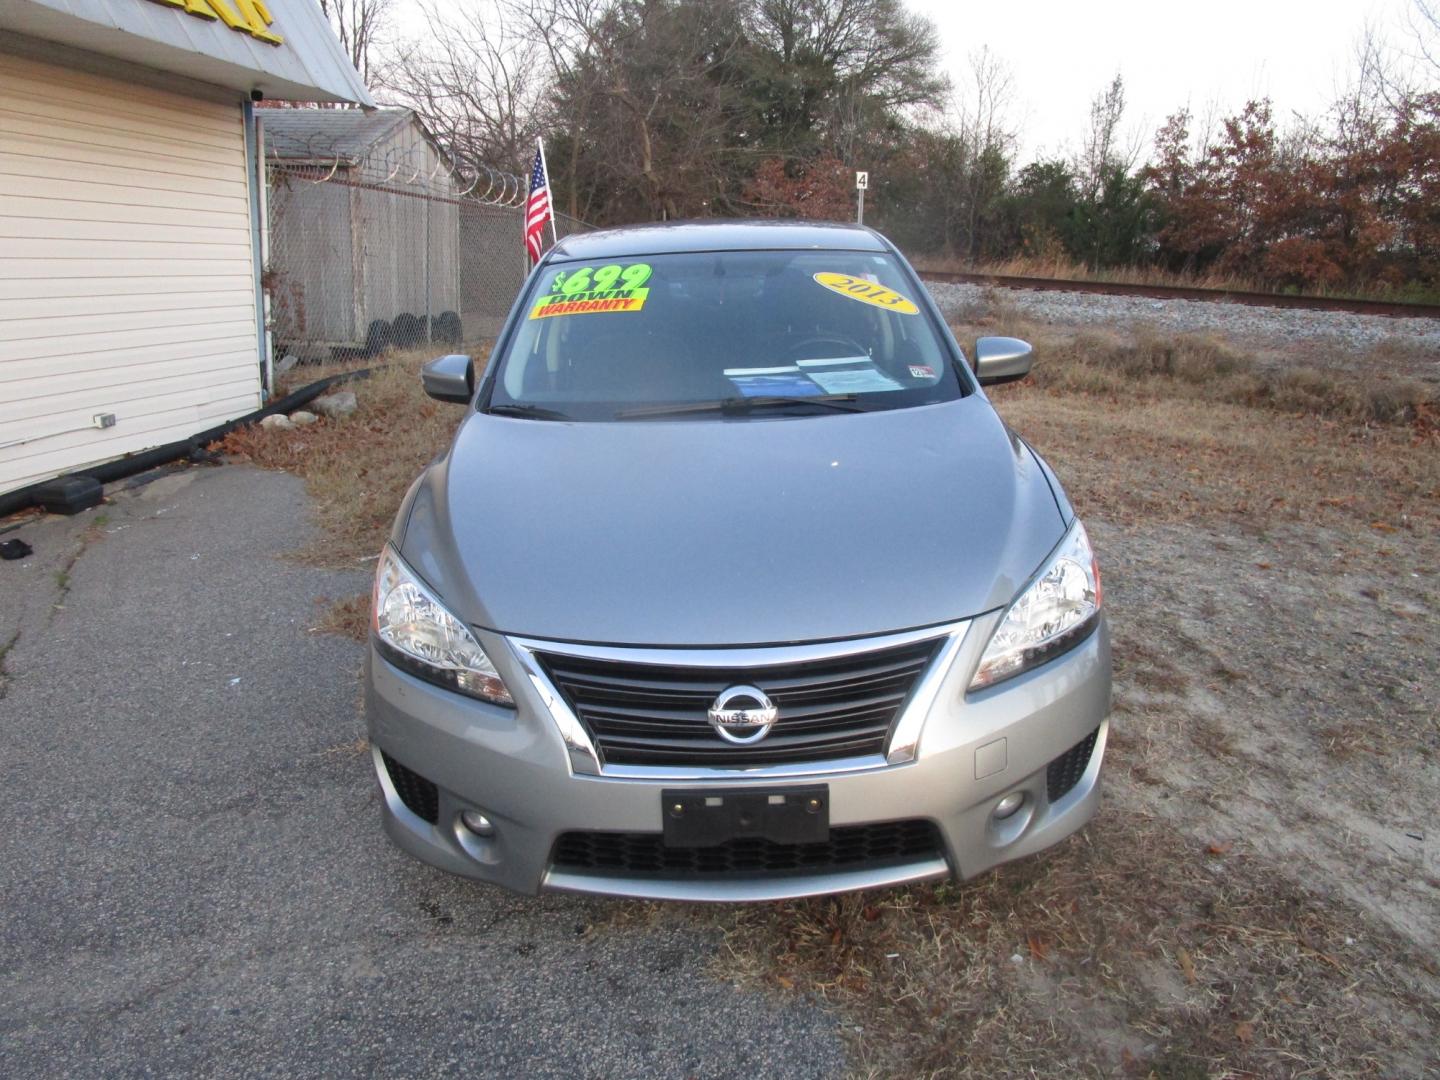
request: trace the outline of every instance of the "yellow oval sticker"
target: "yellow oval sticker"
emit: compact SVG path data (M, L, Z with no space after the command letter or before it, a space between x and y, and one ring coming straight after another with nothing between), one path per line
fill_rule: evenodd
M813 275L813 279L819 284L845 297L873 305L892 312L912 315L919 314L919 309L912 301L902 295L874 282L844 274L829 272L821 272Z

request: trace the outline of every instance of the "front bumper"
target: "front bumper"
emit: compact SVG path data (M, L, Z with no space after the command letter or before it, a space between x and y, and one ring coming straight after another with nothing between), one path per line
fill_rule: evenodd
M386 832L399 847L431 865L528 894L551 889L655 899L749 901L814 895L952 876L964 879L1050 846L1079 828L1095 814L1108 722L1111 670L1108 631L1104 620L1083 643L1044 666L975 695L964 692L999 613L971 622L924 716L914 760L871 768L788 776L761 769L739 769L723 782L770 789L817 783L828 784L831 827L921 819L936 824L941 851L912 861L777 875L622 875L560 869L550 862L558 837L571 830L660 833L662 789L719 786L714 773L693 780L586 775L573 769L574 754L511 643L501 635L481 632L479 638L516 698L515 710L487 705L431 685L394 668L371 645L366 660L366 706ZM383 753L436 785L438 803L432 824L407 808L382 758ZM1099 737L1078 781L1052 803L1047 789L1047 766L1094 731ZM1021 811L998 823L992 815L997 800L1017 790L1026 793ZM459 822L464 810L480 810L494 825L493 835L482 839Z

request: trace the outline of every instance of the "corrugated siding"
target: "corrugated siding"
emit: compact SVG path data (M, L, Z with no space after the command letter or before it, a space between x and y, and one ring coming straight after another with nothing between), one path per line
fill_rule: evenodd
M198 17L171 3L158 4L140 0L5 0L0 3L0 33L17 32L141 64L150 68L245 92L255 87L272 99L343 101L373 105L363 83L315 0L269 0L265 5L272 19L270 31L284 39L281 45L268 44L229 27L221 19Z
M0 54L0 492L192 435L259 406L259 379L248 194L241 107L201 101ZM90 426L94 413L115 413L117 426L101 431Z

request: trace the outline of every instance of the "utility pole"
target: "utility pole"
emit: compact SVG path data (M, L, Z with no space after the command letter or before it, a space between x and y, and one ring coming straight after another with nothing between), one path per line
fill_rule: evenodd
M864 225L864 215L865 193L868 187L868 171L856 171L856 187L858 194L857 224Z

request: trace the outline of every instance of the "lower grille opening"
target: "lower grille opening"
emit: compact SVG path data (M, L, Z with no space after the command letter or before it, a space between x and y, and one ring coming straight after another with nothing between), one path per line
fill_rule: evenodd
M403 804L414 814L429 823L434 824L438 821L438 789L436 784L403 765L382 750L381 755L392 783Z
M1099 731L1098 727L1083 740L1051 762L1047 769L1047 792L1049 800L1052 804L1062 798L1078 784L1088 766L1096 744Z
M551 859L556 869L656 878L812 873L909 863L943 855L939 833L933 822L922 820L902 821L832 828L827 842L803 844L781 844L762 838L737 838L707 847L667 847L661 833L610 832L568 832L559 837Z

